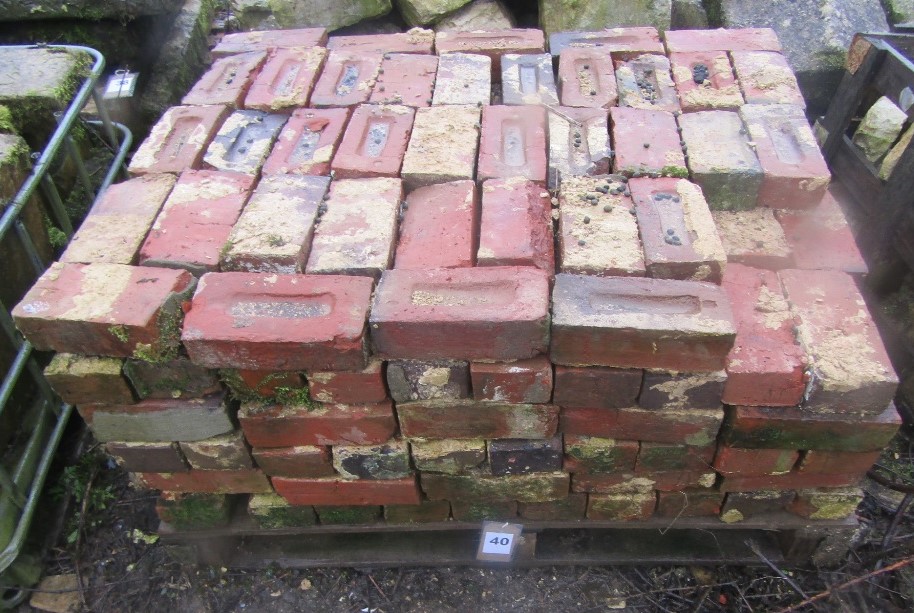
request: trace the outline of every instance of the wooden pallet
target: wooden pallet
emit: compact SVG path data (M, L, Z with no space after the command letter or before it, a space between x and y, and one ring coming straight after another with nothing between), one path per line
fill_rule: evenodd
M761 565L757 550L773 562L800 566L812 561L820 565L841 561L859 525L854 518L834 521L813 521L781 512L727 525L715 517L678 519L658 518L634 522L588 521L525 522L523 537L511 566L651 564L722 564ZM482 527L479 523L449 522L402 525L382 524L263 529L241 513L227 527L192 531L177 531L162 523L159 530L160 539L180 561L239 568L261 568L274 564L289 568L493 565L475 559Z

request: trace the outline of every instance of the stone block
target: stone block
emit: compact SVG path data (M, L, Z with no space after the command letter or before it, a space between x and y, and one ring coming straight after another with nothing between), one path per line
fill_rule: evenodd
M553 56L560 56L565 49L583 47L595 47L598 52L606 56L610 55L615 58L622 60L628 60L646 53L663 55L665 51L657 28L653 27L618 27L585 31L574 31L554 32L549 35L549 49Z
M182 472L190 469L176 442L125 442L111 441L104 446L106 450L127 472Z
M749 449L720 445L717 450L713 465L714 469L725 476L732 475L771 475L784 474L791 471L795 466L800 456L800 452L792 449Z
M687 112L710 110L738 110L744 101L738 85L727 53L723 51L709 51L707 52L675 53L670 54L672 73L678 94L682 111Z
M346 505L361 506L411 504L418 505L421 500L415 477L410 476L402 479L375 480L361 479L353 480L330 478L314 479L275 477L272 480L275 491L293 505Z
M615 70L619 100L619 106L673 112L680 110L678 96L670 72L671 68L669 60L665 56L659 55L645 54L630 60L617 63Z
M675 118L672 113L664 111L638 108L616 107L610 110L613 142L615 146L615 156L613 160L613 171L629 177L654 176L688 177L688 172Z
M681 30L674 29L663 33L667 50L671 53L683 53L725 51L781 51L781 46L775 31L768 27L748 28L730 28Z
M787 510L802 517L815 520L840 520L852 515L863 500L863 491L858 487L837 488L821 487L823 488L803 489L798 491L795 499L787 506Z
M470 365L474 400L483 400L499 402L544 404L550 402L552 395L553 378L552 365L545 356L513 362L501 362L491 363L475 362Z
M854 132L852 141L862 152L869 161L875 164L887 154L900 135L907 120L907 115L886 96L881 96L867 111Z
M401 179L383 177L379 178L339 180L332 183L326 204L327 210L320 218L320 224L316 229L306 270L309 274L366 276L376 278L391 265L395 252L397 215L403 192Z
M402 176L407 191L434 184L474 179L480 126L480 110L472 106L445 105L417 110L412 133L403 161Z
M91 209L60 258L61 262L86 264L99 263L131 265L136 262L138 251L171 190L175 184L175 177L166 173L138 177L109 187Z
M355 108L331 165L336 177L344 179L379 177L398 177L413 123L414 109L399 105L386 105L362 104Z
M274 493L268 494L258 494L250 497L247 507L248 514L258 526L264 529L269 529L311 526L317 524L317 516L313 507L309 505L296 506L290 504L282 497Z
M611 56L602 49L589 46L570 46L563 49L559 55L558 77L561 105L568 107L579 107L608 109L615 106L619 100L614 69Z
M501 74L501 57L505 54L524 54L543 53L545 49L545 39L542 31L535 29L507 29L499 30L464 31L454 32L440 31L435 34L435 51L441 56L450 53L478 54L488 56L492 61L492 67L497 80Z
M205 106L175 106L165 112L133 155L130 162L129 171L132 175L139 175L168 172L177 173L190 169L198 169L208 145L229 113L229 107L220 105L209 105Z
M630 192L622 177L610 175L593 177L566 177L563 181L559 193L559 268L564 273L599 276L621 276L632 277L645 275L644 257Z
M583 4L571 2L540 0L539 5L540 26L548 33L559 32L565 30L595 30L609 24L621 26L641 26L649 24L660 30L670 29L671 17L671 0L619 0L608 2L594 2Z
M386 376L392 399L397 403L415 400L452 399L464 399L470 395L470 381L469 366L468 362L439 360L432 361L390 360L387 364Z
M515 178L511 179L489 179L482 184L482 207L479 228L479 246L476 256L477 266L531 266L539 268L551 276L554 272L554 251L552 221L549 193L533 181Z
M592 494L588 497L587 520L629 521L644 520L653 516L657 502L656 493L648 492L609 494Z
M469 0L395 0L400 12L407 24L414 26L431 24L440 18L460 8L469 2Z
M701 29L706 29L709 25L707 13L702 0L672 0L671 15L671 28L675 30L681 30L694 28Z
M440 522L446 521L450 518L451 506L448 501L424 501L418 505L385 505L383 513L386 524L406 524Z
M792 267L794 259L793 252L782 227L776 218L774 210L766 208L735 211L713 211L713 218L729 262L760 269L777 270Z
M347 404L369 404L383 402L387 397L387 391L385 381L384 363L379 360L372 360L365 369L353 372L339 371L309 372L307 376L311 398L319 402Z
M699 490L685 490L673 492L658 491L658 502L655 515L659 517L677 518L686 517L718 516L723 502L724 495L714 491Z
M554 403L562 407L601 408L622 408L635 406L642 382L643 371L636 369L630 369L595 367L571 367L559 365L555 367L555 388L553 397Z
M254 51L227 56L215 60L209 70L201 76L197 82L183 98L180 104L193 106L218 104L236 108L241 107L246 95L254 80L267 58L267 53L260 51Z
M506 360L531 358L546 351L549 333L549 303L547 274L537 269L524 267L481 267L418 271L397 269L384 272L376 292L370 320L374 348L377 355L384 358L427 359Z
M563 446L561 434L544 440L530 440L518 439L496 440L488 443L488 450L490 469L493 475L514 475L562 471Z
M432 105L488 105L491 101L491 88L492 62L491 58L485 55L462 53L445 53L440 55L436 80L432 100Z
M203 277L185 322L182 339L193 362L211 368L237 368L257 370L355 370L365 368L365 325L372 286L371 279L342 276L267 275L254 273L209 273Z
M718 409L721 404L721 395L727 376L724 371L718 371L703 373L673 372L661 370L646 370L638 404L641 408L658 410Z
M640 443L640 449L635 468L636 472L649 475L655 472L676 471L706 471L711 469L715 450L713 445L699 447L679 444L646 442Z
M555 434L559 411L557 406L542 404L510 404L485 401L457 400L444 399L401 403L397 405L397 413L402 433L406 438L439 440L456 439L510 439L514 438L545 439Z
M551 54L546 53L540 54L504 54L501 65L502 103L506 105L558 105L559 102L553 70Z
M269 156L263 165L262 172L264 176L280 174L329 175L330 163L342 137L349 115L349 108L328 108L326 109L295 109L281 131Z
M83 405L78 409L98 441L150 442L196 441L231 432L233 428L229 409L222 394L199 399L151 399L128 405Z
M589 408L562 408L559 431L567 435L577 435L627 440L638 440L662 443L683 443L700 447L710 445L716 438L724 417L724 410L649 410L637 408L609 409Z
M194 398L207 396L219 392L221 387L215 371L195 365L187 357L179 356L167 361L151 362L140 359L127 359L122 370L140 399L153 398Z
M257 469L250 470L211 470L199 471L195 470L179 473L134 473L135 482L139 488L162 490L179 493L242 494L263 494L272 492L270 482L264 474Z
M480 473L468 475L425 474L421 475L421 486L429 500L446 500L468 502L544 502L566 498L569 493L569 474L561 472L521 475L491 476Z
M554 501L534 503L519 503L518 508L518 514L524 519L531 521L552 521L581 520L585 516L587 504L587 494L571 493L566 498Z
M329 50L339 50L369 53L406 54L434 54L434 31L420 28L412 28L405 32L375 33L369 36L365 35L335 35L328 40L326 45Z
M134 402L134 394L122 372L123 360L117 358L95 357L66 353L57 353L43 372L47 381L64 402L75 405L96 403L103 404L130 404Z
M391 0L364 0L354 3L341 3L331 0L270 0L269 5L278 26L284 28L306 26L323 26L331 31L355 24L361 21L383 16L392 11Z
M402 54L385 54L376 84L369 101L373 103L403 105L411 107L426 107L431 104L438 66L438 57L404 53Z
M259 468L270 476L297 478L315 478L332 476L336 474L331 462L330 449L324 446L303 445L299 446L272 448L252 448L252 455Z
M378 52L363 52L338 50L329 52L323 70L311 94L311 105L315 107L336 107L353 106L368 101L374 87L382 61L382 54Z
M548 114L549 140L549 155L548 184L550 188L558 189L565 178L570 176L593 175L601 175L609 172L613 154L609 141L607 114L601 109L558 107Z
M486 459L486 442L482 440L448 440L411 441L411 451L414 464L417 470L428 473L462 474L481 465Z
M229 33L224 35L212 50L212 58L219 58L234 54L257 51L273 51L278 49L322 47L327 43L327 30L322 27L309 28L268 30Z
M473 0L456 11L438 21L433 28L437 31L446 31L450 32L469 31L488 29L510 29L516 25L511 11L499 0Z
M334 467L343 478L384 480L403 479L411 475L409 443L395 439L379 445L338 445L333 447L332 451Z
M477 241L475 233L479 223L479 204L475 182L464 180L426 186L413 190L407 197L403 209L394 267L400 269L449 268L472 267L475 261Z
M721 511L720 520L726 523L735 523L754 516L767 513L783 511L786 506L791 503L795 496L795 491L764 490L758 491L736 492L727 492Z
M547 155L546 110L540 106L484 106L482 113L482 124L479 149L478 170L478 177L480 181L493 178L503 178L522 177L545 185L547 178Z
M217 170L238 172L257 175L287 118L280 114L269 114L262 111L244 110L233 112L224 122L210 144L203 158L204 167Z
M593 365L661 369L694 372L708 372L722 369L736 335L727 296L718 286L708 283L659 279L605 278L560 274L556 278L553 294L552 340L550 352L553 363L565 365Z
M633 470L639 450L639 443L635 441L616 440L611 438L566 434L564 438L565 442L565 470L576 474L580 473L591 474L624 472Z
M322 405L318 407L303 405L273 405L265 406L261 403L243 404L239 412L238 419L247 440L254 448L265 448L340 445L368 445L384 443L392 437L396 429L396 423L390 402L369 405Z
M244 108L268 112L307 107L312 90L326 58L327 50L321 47L311 48L277 49L266 62L250 87L244 100Z

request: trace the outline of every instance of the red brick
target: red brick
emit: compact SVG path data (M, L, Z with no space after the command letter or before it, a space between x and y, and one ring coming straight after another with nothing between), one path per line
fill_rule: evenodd
M842 272L786 270L778 273L792 309L799 322L797 336L806 354L813 379L805 406L811 409L839 413L877 414L882 412L895 395L898 380L875 325L852 277Z
M594 494L621 493L628 495L639 492L655 490L659 491L674 492L689 488L710 488L714 486L717 474L710 470L702 471L652 471L643 474L637 473L593 474L574 474L572 482L572 491Z
M722 444L746 448L809 449L835 451L862 452L883 449L900 427L901 419L893 403L881 415L862 417L854 415L831 415L815 413L800 408L736 407L729 409L720 440Z
M628 440L638 440L665 443L682 443L700 446L708 445L714 441L720 428L724 415L723 410L648 410L637 408L607 409L598 408L563 408L561 412L559 430L567 435L579 435Z
M435 38L435 51L440 55L455 52L486 55L492 59L494 74L501 76L501 56L507 53L543 53L545 49L545 39L542 31L535 29L500 29L502 30L474 31L437 32Z
M598 495L588 496L587 520L626 521L645 520L653 515L656 505L656 495L652 492L640 492L636 493L629 493Z
M759 490L792 490L819 487L841 487L859 484L864 475L860 474L815 474L792 471L793 472L778 475L734 476L724 476L720 486L720 492L743 492Z
M320 47L307 48L279 49L273 53L253 82L244 100L244 108L271 111L307 106L310 95L327 54L326 50Z
M725 476L732 475L771 475L787 473L793 469L800 455L798 451L790 449L746 449L721 445L718 449L714 459L714 469Z
M354 111L330 167L338 178L395 177L399 175L413 123L414 109L399 105L373 105L364 104L358 106Z
M474 266L476 246L475 230L478 225L479 212L477 192L474 181L457 181L417 188L408 195L399 234L394 267L400 269L451 268Z
M601 177L564 177L559 194L559 263L561 272L597 276L645 276L643 251L634 214L634 207L627 185L613 175Z
M369 405L322 405L316 408L303 405L277 405L263 406L261 402L241 406L238 418L246 438L253 447L258 448L340 445L355 444L364 445L385 443L397 431L391 403L387 402Z
M855 241L839 202L846 202L849 197L842 191L833 186L826 194L818 206L810 211L776 211L775 214L783 229L794 255L795 268L808 269L840 270L852 274L866 274L868 269Z
M553 363L567 365L594 365L661 369L694 372L721 370L735 337L734 326L727 296L718 286L707 283L659 279L605 278L560 274L556 278L553 294L552 340L550 352Z
M480 181L493 178L508 178L521 176L527 179L545 184L547 177L546 114L545 108L538 106L511 107L507 106L485 106L482 113L482 129L479 148L478 177Z
M254 467L249 449L240 430L236 430L232 432L198 441L180 442L179 447L193 470L237 470L250 469Z
M126 405L83 405L78 407L80 414L92 430L97 440L102 441L150 442L187 441L201 440L233 431L232 417L224 395L219 394L197 399L149 399Z
M186 105L210 105L214 104L227 105L233 108L240 107L255 77L267 58L267 54L261 50L224 57L216 60L208 71L203 75L183 98L181 104Z
M671 112L641 108L615 107L610 110L615 155L613 163L613 171L628 176L657 175L687 177L686 161L680 143L680 139L675 118Z
M253 448L252 454L259 468L272 477L305 478L316 478L332 476L336 473L331 463L329 447L319 446L296 446L294 447L268 448Z
M208 273L201 280L185 322L182 339L190 357L195 363L212 368L237 368L257 370L357 370L365 367L365 323L372 286L371 279L337 276L269 275L250 273Z
M677 518L684 517L692 517L715 516L719 514L723 502L724 494L714 491L692 490L684 490L682 491L662 491L658 493L658 502L655 514L659 517Z
M549 193L535 182L515 179L490 179L482 184L482 206L477 257L477 266L534 266L553 276L555 267L552 220Z
M567 107L610 108L616 106L618 98L614 68L611 57L601 49L590 47L568 47L561 50L559 57L558 78L561 104Z
M543 502L565 499L569 494L569 475L561 472L522 475L492 476L481 473L462 475L422 474L421 479L422 489L430 500L445 500L469 502Z
M382 358L430 359L443 358L477 360L504 360L529 358L545 352L548 343L549 309L548 276L536 268L512 267L483 267L474 269L399 270L385 271L376 292L370 320L375 351Z
M185 170L199 168L205 150L230 111L229 107L220 105L206 106L178 106L168 109L154 126L147 137L132 156L129 168L131 175L139 175L166 172L179 173Z
M830 181L830 172L820 152L814 136L801 107L792 105L748 104L740 108L740 115L751 139L755 144L755 150L761 164L764 175L758 198L758 205L780 209L812 208L819 204L825 194Z
M94 357L63 353L57 353L43 372L47 381L64 402L74 405L88 403L113 404L129 404L134 402L134 394L122 372L124 360L116 358Z
M59 260L66 263L85 263L132 264L136 262L137 253L175 182L175 177L165 174L157 174L135 178L109 187L92 208Z
M294 505L355 505L360 506L379 505L420 504L421 498L415 477L392 480L375 480L315 479L275 477L271 480L277 493Z
M317 372L310 372L307 376L311 398L319 402L324 402L346 404L368 404L384 402L387 398L383 365L380 360L372 360L364 370L352 372L339 371Z
M470 397L470 379L469 364L464 361L436 360L430 361L392 360L387 363L386 377L392 399L396 402L404 402L412 400L447 399L461 399Z
M433 97L433 105L487 105L491 103L492 87L492 60L488 56L459 53L447 53L440 56Z
M711 462L714 456L715 449L713 445L699 447L679 444L646 442L641 443L639 453L635 467L636 473L649 475L655 472L680 471L708 471L712 469Z
M578 175L598 175L608 173L610 168L610 160L613 154L610 145L607 114L603 109L561 107L548 114L549 140L549 157L548 180L549 188L558 188L566 177Z
M805 108L805 102L793 72L784 56L777 52L759 51L734 51L730 54L745 100L747 104L790 104Z
M720 407L722 388L727 377L725 372L719 371L704 373L687 373L658 370L647 370L644 374L644 382L638 403L641 408L659 410L715 409Z
M672 30L665 32L664 38L668 52L736 51L781 51L781 46L774 30L767 28L721 29L706 30Z
M565 456L564 469L572 473L601 474L614 473L633 470L640 447L638 441L628 441L582 435L564 434Z
M228 55L252 51L271 51L275 49L323 46L327 43L327 33L325 28L304 28L302 29L272 30L230 33L223 36L211 53L214 58L220 58Z
M282 389L291 390L304 389L306 385L300 373L289 371L279 371L281 372L238 369L224 369L219 372L223 380L229 388L236 399L254 398L256 400L276 397Z
M435 56L403 54L386 54L382 62L380 73L370 99L372 103L405 105L411 107L426 107L431 105L439 59Z
M129 472L183 472L190 470L176 443L172 442L109 442L104 446L108 453L115 457L119 465Z
M306 269L309 274L338 274L377 277L392 264L396 245L397 215L404 188L400 179L380 177L367 179L337 180L333 181L326 204L327 210L320 218L320 224L316 229Z
M596 31L582 32L559 32L551 34L549 38L549 49L554 56L561 55L566 49L583 48L594 48L603 55L624 59L630 59L644 53L664 54L664 48L656 28L652 27L615 27Z
M743 98L733 72L727 53L722 51L710 51L708 52L673 53L670 56L673 78L677 89L682 110L688 112L717 109L730 110L738 110L743 103ZM696 78L703 79L703 80L696 82Z
M510 53L502 56L502 103L506 105L523 105L527 104L552 105L558 105L559 101L553 72L552 57L548 53L536 54L518 54Z
M354 51L339 50L330 52L325 62L322 74L315 85L311 95L311 105L315 107L328 107L351 106L365 102L369 99L380 69L382 54L374 52L362 53Z
M794 406L801 403L806 386L805 369L805 356L796 339L794 331L796 320L785 299L777 275L770 271L750 268L739 264L730 264L726 270L722 285L731 301L737 333L734 346L727 358L727 380L724 386L723 402L734 405L775 406Z
M285 174L328 175L330 171L330 163L342 137L349 115L349 108L296 109L280 133L272 151L262 167L262 175Z
M878 450L860 453L854 452L815 450L809 450L804 453L798 466L800 472L820 474L855 474L860 475L866 473L878 460L882 452Z
M616 62L615 69L619 100L619 106L672 112L680 110L679 100L670 73L670 61L662 55L645 54L623 62ZM642 84L651 84L651 88L642 87Z
M570 493L566 498L560 500L535 503L520 503L518 510L520 517L530 521L549 521L580 520L584 518L587 504L587 494Z
M139 264L146 266L157 266L185 269L197 276L218 270L221 251L249 196L254 183L254 177L248 174L201 170L183 172L154 223L139 252Z
M272 175L261 180L220 250L222 271L231 271L292 274L302 272L309 255L319 206L327 191L330 178L295 175Z
M516 438L541 439L552 436L556 431L558 407L541 404L507 404L487 401L453 400L428 400L397 404L397 412L402 432L405 437L424 439L508 439Z
M449 105L417 109L412 134L403 160L402 175L405 187L409 191L422 186L461 180L473 180L475 176L479 129L480 109L474 106Z
M433 47L435 38L434 31L420 28L412 28L406 32L400 33L342 36L333 36L327 42L327 48L331 50L341 50L365 52L427 54L433 53Z
M272 492L269 479L260 471L255 469L247 470L194 470L178 473L135 473L136 482L141 488L183 493L210 493L229 494L252 493L268 493Z
M766 208L736 211L714 211L712 214L729 262L762 269L775 270L793 267L793 254L782 227L775 217L776 211Z
M622 408L634 406L641 387L643 371L635 369L625 369L596 367L580 368L561 366L555 366L555 381L554 402L563 407L600 408Z
M195 280L187 271L127 266L115 264L74 264L54 263L39 279L12 312L17 327L38 350L118 357L129 357L136 352L154 359L172 353L177 349L176 331L180 323L180 304L193 289Z
M703 281L720 283L727 257L709 208L699 186L684 179L662 178L658 179L633 179L629 182L644 250L647 270L651 277L658 278Z
M203 160L204 167L219 170L258 174L287 118L286 115L266 113L254 110L234 111L224 122L205 153Z
M179 355L173 359L151 362L141 359L127 359L122 370L141 399L152 398L200 398L218 393L222 390L216 371L197 366L186 357Z
M553 375L551 363L544 356L507 363L487 363L475 362L471 364L471 372L473 392L475 400L483 400L514 403L548 403L552 396Z

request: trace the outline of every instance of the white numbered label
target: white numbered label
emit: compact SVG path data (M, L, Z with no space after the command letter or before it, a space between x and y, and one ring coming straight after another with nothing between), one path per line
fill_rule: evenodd
M510 533L494 532L485 532L482 551L486 554L510 555L515 535Z
M496 562L512 562L519 544L524 542L522 535L523 525L504 522L485 521L483 523L477 554L477 560Z

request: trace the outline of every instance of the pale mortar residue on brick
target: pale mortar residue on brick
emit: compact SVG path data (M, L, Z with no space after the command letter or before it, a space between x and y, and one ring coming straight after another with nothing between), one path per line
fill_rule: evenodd
M704 260L721 262L721 269L725 265L727 258L712 215L700 188L696 185L686 180L679 180L676 185L677 192L681 198L684 221L692 239L691 245L696 254Z
M308 374L308 379L315 382L323 384L328 384L336 377L336 373L332 372L317 372Z
M480 110L476 107L469 106L449 105L451 106L437 106L420 109L416 114L411 137L403 162L402 175L431 175L472 179L473 175L478 138L477 124L480 120Z
M446 367L433 367L428 369L427 369L419 376L418 381L419 385L434 387L442 387L449 384L451 369Z
M762 252L768 255L784 258L789 257L791 252L782 227L775 218L772 210L767 208L757 208L751 210L734 212L726 211L713 211L712 216L719 231L719 235L726 253L731 256Z
M857 508L863 497L862 491L858 488L848 488L830 492L819 492L809 495L809 505L816 509L810 516L810 519L841 519L848 516Z
M272 259L281 260L295 259L302 250L303 245L310 230L313 219L302 219L306 214L302 209L304 204L301 198L296 198L284 191L259 191L250 201L233 229L229 238L230 247L224 260L237 266L236 261L246 259L252 256L268 260ZM256 268L262 272L266 266L270 271L284 274L297 272L295 264L283 264L264 262Z
M683 131L683 139L687 144L690 161L690 168L695 172L728 173L736 168L745 169L757 168L759 164L755 153L749 145L747 137L739 133L743 126L742 122L736 113L728 111L704 111L682 115L679 121Z
M508 430L512 438L543 438L543 427L548 419L536 405L524 404L510 404L508 405L493 405L493 409L499 411L505 417Z
M645 477L633 477L618 484L603 488L606 493L633 494L652 494L656 481L650 479Z
M669 373L673 376L670 380L651 386L650 389L659 391L666 395L668 399L664 404L664 409L687 409L689 404L688 392L692 389L710 382L721 378L715 373L703 373L688 375L677 373Z
M771 52L744 52L740 54L741 60L737 65L741 81L756 89L766 92L768 101L779 103L792 103L797 101L798 84L790 67L775 60L783 57L779 53Z
M242 189L237 182L228 177L220 176L208 176L200 181L182 182L177 183L168 198L168 206L204 200L217 200L235 194L244 193Z
M100 264L82 268L82 280L79 293L72 297L73 306L59 317L63 320L98 320L104 317L108 321L115 321L112 312L114 305L131 284L133 268L125 266Z
M697 484L701 487L710 488L714 486L717 477L716 473L710 472L712 473L705 473L699 477Z
M720 515L721 522L729 523L735 523L741 521L745 519L744 515L737 509L730 509Z
M406 31L407 39L407 43L415 45L422 45L433 44L435 35L433 30L426 29L419 27L414 27Z
M754 309L763 315L762 319L766 328L771 329L779 329L783 326L784 322L793 318L787 300L778 292L774 292L765 285L761 285Z
M339 439L351 444L362 445L370 444L373 437L368 437L363 430L356 427L352 427L347 431L342 431L333 439L328 438L320 434L316 435L317 444L323 446L327 446L335 444L339 444Z

